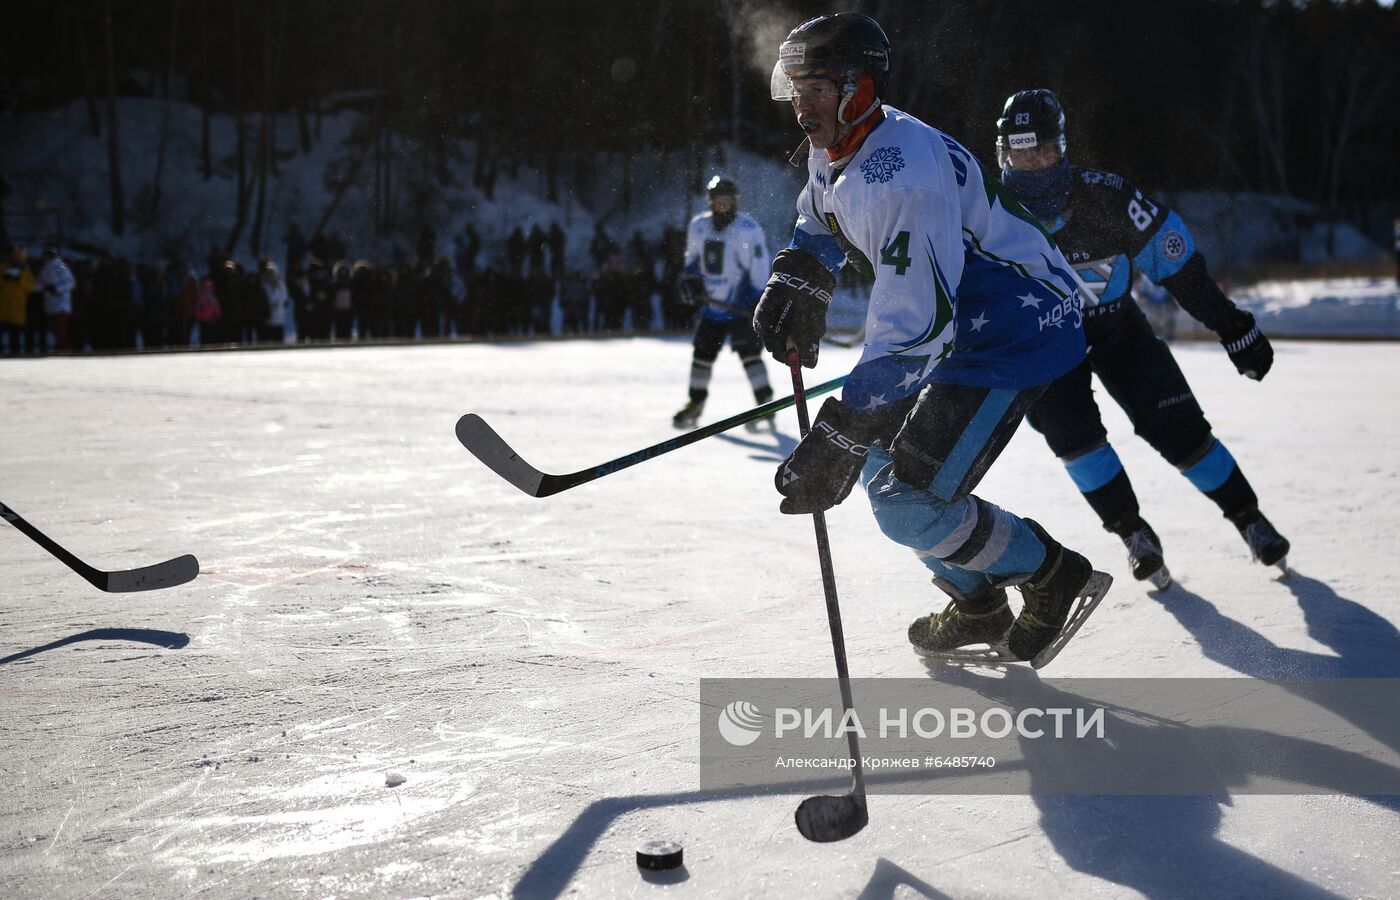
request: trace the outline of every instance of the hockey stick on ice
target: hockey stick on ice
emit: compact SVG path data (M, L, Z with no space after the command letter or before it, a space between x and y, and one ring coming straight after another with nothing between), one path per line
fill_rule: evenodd
M108 572L96 569L81 560L45 535L1 502L0 516L26 535L98 589L107 592L132 592L153 590L175 586L192 580L199 574L199 563L193 555L186 555L153 565L135 569Z
M759 406L742 413L604 463L569 474L558 475L541 472L523 459L504 441L492 427L476 414L465 414L456 424L456 435L463 446L494 472L521 491L534 497L549 496L597 479L736 427L742 424L764 418L795 404L795 396L789 396ZM813 395L829 392L842 385L846 379L842 377L821 384L806 393Z
M854 781L851 793L837 796L821 795L806 798L795 811L796 827L805 838L817 842L831 842L848 838L859 832L868 822L865 782L857 737L854 729L847 729ZM853 703L829 541L823 512L815 512L813 518L827 611L840 690L845 714L850 716ZM810 426L798 355L794 350L789 359L800 432L805 438Z

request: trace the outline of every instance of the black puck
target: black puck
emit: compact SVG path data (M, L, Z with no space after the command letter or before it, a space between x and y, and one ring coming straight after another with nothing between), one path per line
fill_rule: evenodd
M658 840L645 842L637 847L636 854L636 863L639 868L650 870L668 870L680 867L683 861L683 848L681 844L673 841Z

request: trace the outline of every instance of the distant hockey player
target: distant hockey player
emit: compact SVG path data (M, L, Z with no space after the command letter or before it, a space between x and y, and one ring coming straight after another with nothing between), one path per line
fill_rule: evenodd
M1290 544L1259 511L1258 499L1230 452L1215 436L1166 343L1158 339L1129 290L1140 272L1167 289L1187 312L1217 334L1239 373L1259 381L1272 367L1273 349L1251 314L1237 308L1216 285L1180 216L1115 174L1071 167L1065 153L1064 115L1056 96L1046 88L1013 93L997 123L997 148L1003 184L1045 224L1062 251L1093 292L1084 314L1089 353L1085 361L1050 386L1029 412L1029 423L1042 433L1108 531L1118 535L1127 547L1133 576L1163 588L1171 583L1158 536L1142 516L1129 478L1108 439L1091 389L1091 372L1128 415L1136 432L1216 505L1244 537L1254 558L1265 565L1284 565Z
M937 655L978 643L990 646L982 654L1047 663L1099 601L1112 580L1030 520L1018 517L971 493L1047 383L1078 365L1085 353L1078 286L1071 269L1037 223L958 141L881 101L890 74L890 46L882 27L864 14L845 13L812 19L793 30L781 47L772 78L772 98L789 101L806 136L808 180L798 199L796 228L790 246L779 252L753 321L768 350L785 361L792 347L802 365L815 366L837 271L846 263L875 269L863 352L840 397L825 401L809 433L779 467L775 481L784 514L824 511L845 499L859 475L880 527L889 538L912 549L951 601L942 612L914 620L907 635L918 650ZM1025 605L1013 620L1005 587L1018 585Z
M684 267L676 285L681 302L700 308L695 327L688 402L672 419L676 428L693 428L704 410L714 363L727 338L742 362L758 405L770 401L773 394L762 357L762 346L752 330L751 315L769 273L767 247L762 229L752 217L738 211L739 191L735 181L717 174L707 185L709 211L697 215L689 222Z

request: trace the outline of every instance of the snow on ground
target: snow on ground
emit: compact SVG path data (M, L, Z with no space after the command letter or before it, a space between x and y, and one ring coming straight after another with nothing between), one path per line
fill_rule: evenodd
M1400 337L1400 286L1394 278L1331 278L1327 279L1265 281L1232 292L1231 297L1238 305L1253 312L1267 334L1317 337L1382 338Z
M151 594L99 594L12 528L0 531L0 875L7 897L751 896L862 897L1396 896L1400 891L1395 800L1342 797L1069 798L872 796L870 826L840 845L810 845L792 827L796 796L704 796L697 787L697 679L709 676L831 676L833 666L809 521L779 516L771 472L797 434L790 412L775 436L733 431L549 499L529 499L479 465L453 438L456 417L478 411L537 467L568 472L665 439L690 366L685 341L635 339L0 361L2 501L94 565L122 569L193 551L204 567L195 583ZM1121 547L1099 527L1037 435L1023 428L978 493L1040 521L1118 578L1108 599L1047 673L1059 677L1400 675L1395 535L1400 531L1400 346L1286 342L1265 383L1239 378L1217 345L1181 345L1176 353L1219 433L1259 490L1266 512L1295 543L1287 582L1251 562L1236 533L1110 409L1107 423L1182 586L1154 598L1128 579ZM942 603L911 554L883 540L858 494L829 515L853 675L929 677L904 640L908 621ZM635 843L660 836L684 842L687 868L671 878L642 879L632 861ZM751 403L737 359L721 358L709 411L715 419ZM846 372L858 351L827 348L811 383Z

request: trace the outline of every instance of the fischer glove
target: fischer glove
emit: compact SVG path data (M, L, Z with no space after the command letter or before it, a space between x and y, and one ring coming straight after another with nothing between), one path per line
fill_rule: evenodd
M826 330L826 317L836 280L834 275L815 257L805 251L786 247L778 253L772 264L772 274L756 307L753 320L754 331L774 358L781 362L787 363L790 343L797 350L801 366L810 368L816 366L820 341Z
M822 512L840 503L848 496L868 454L868 442L878 426L880 420L862 416L833 397L826 400L807 434L778 468L774 485L785 498L779 506L783 514L802 514Z

